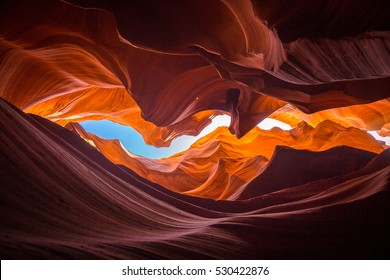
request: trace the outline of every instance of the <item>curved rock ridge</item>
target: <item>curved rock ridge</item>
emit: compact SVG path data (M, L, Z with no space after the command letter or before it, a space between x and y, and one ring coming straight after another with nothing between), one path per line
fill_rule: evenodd
M221 110L238 116L241 109L237 109L237 99L241 92L247 96L246 110L259 116L258 110L264 111L267 115L285 103L266 96L250 94L251 90L245 85L221 78L217 70L195 51L191 54L172 54L135 46L121 37L117 32L112 15L102 10L90 9L82 9L63 2L43 1L41 5L28 3L2 10L14 16L2 23L1 33L2 41L2 73L1 88L2 96L22 109L29 109L33 106L52 98L64 97L67 104L67 111L72 113L72 107L77 105L77 101L71 103L66 99L67 94L97 95L112 92L112 98L105 101L110 103L102 113L106 116L111 108L121 107L121 95L113 92L125 87L141 108L143 118L161 126L179 125L179 130L168 133L172 136L193 131L197 132L205 125L210 114L203 114L197 128L182 130L194 121L194 115L205 110ZM87 106L80 114L89 115L92 106ZM54 106L63 101L56 99ZM40 17L47 12L49 17ZM257 119L252 125L258 124ZM248 104L252 99L254 104Z
M337 123L345 127L355 127L364 130L369 130L371 131L376 130L381 131L382 129L385 131L390 122L390 101L386 99L379 101L367 104L350 106L325 110L312 114L306 114L302 112L295 107L290 105L287 105L274 112L270 117L281 121L288 124L293 127L297 125L302 121L306 122L310 125L314 127L326 119Z
M3 259L93 259L145 259L160 258L177 259L216 258L220 259L257 258L342 258L353 259L386 258L389 247L387 242L390 226L386 214L389 210L390 149L386 150L377 156L364 151L342 147L326 151L326 166L331 177L299 186L286 186L281 190L247 200L217 201L180 195L137 177L131 170L115 165L75 134L51 122L33 115L27 115L0 99L1 116L0 121L0 154L2 186L0 190L1 227L0 232L0 254ZM329 163L343 160L338 157L340 150L359 160L359 164L344 169L348 174L338 171L338 166ZM309 155L313 161L324 159L322 152ZM295 174L301 167L289 164L288 173ZM284 153L285 149L277 149L273 159L278 159L278 152ZM304 158L308 155L306 151L296 151L298 158L301 153Z
M0 256L4 259L292 259L387 259L389 250L390 149L383 142L375 140L367 131L375 131L383 137L390 137L390 7L385 0L332 1L226 0L197 1L145 0L124 1L62 0L17 0L0 2ZM79 123L88 120L108 120L135 128L148 143L159 147L168 146L174 138L185 134L196 135L219 114L228 114L231 118L230 126L219 128L195 142L189 149L168 158L154 160L129 153L118 140L107 140L85 131ZM280 129L262 130L256 126L267 116L285 122L293 128L289 132Z
M286 2L282 0L251 0L252 4L257 15L264 20L267 21L269 26L277 29L280 37L283 42L289 42L294 41L299 38L309 38L314 40L320 38L335 38L356 36L366 31L375 30L380 30L382 31L390 29L390 23L388 20L388 16L390 9L385 0L373 0L369 4L364 0L347 0L343 1L319 0L314 3L309 0L292 1Z
M334 147L347 146L365 150L369 153L380 153L387 147L376 140L370 135L365 132L355 128L347 128L330 121L324 121L314 128L303 122L299 124L296 128L289 131L284 131L278 128L267 131L256 127L243 137L238 139L225 127L218 128L213 132L196 141L188 150L177 154L171 157L159 160L143 158L127 152L118 140L107 140L87 132L78 123L69 123L66 127L75 132L95 147L106 157L114 163L123 165L134 171L139 175L176 192L193 196L215 199L236 199L239 192L246 188L247 184L264 172L268 174L268 169L273 167L267 165L278 146L286 146L301 150L306 149L314 151L324 151ZM286 164L285 169L296 162L303 160L298 157L292 157L284 152L279 152L282 163L284 155L292 161L285 160ZM315 166L309 157L307 164L320 172L321 167ZM303 163L301 173L297 174L297 178L305 178ZM337 159L349 160L341 152ZM334 158L330 164L338 160ZM276 175L270 171L270 174Z
M246 199L277 191L281 189L285 189L289 187L306 184L315 181L328 178L339 177L361 169L371 160L377 155L370 152L363 152L359 150L344 146L338 146L320 153L307 150L296 150L284 147L277 147L273 157L271 158L266 170L256 178L248 184L244 191L240 195L240 199ZM296 165L298 161L300 164L294 168L294 173L280 172L282 170L288 170L291 165Z
M108 3L101 3L115 14L99 9L85 9L65 2L40 0L40 2L4 5L0 33L1 44L0 85L1 96L20 108L46 116L61 123L71 118L96 119L107 118L123 124L131 125L143 134L146 142L159 146L169 145L170 140L182 134L195 134L208 124L210 116L224 112L232 117L230 131L241 138L268 115L289 103L307 113L313 113L321 110L372 102L388 98L390 85L389 51L389 33L378 27L379 32L367 29L365 33L352 37L308 39L300 38L284 44L279 40L277 30L267 25L266 18L259 17L259 3L254 4L249 1L211 1L206 8L197 1L190 1L172 6L166 1L151 4L134 2L129 9L129 14L120 11L127 2L120 2L116 8ZM158 33L156 27L161 34L156 36L145 35ZM133 110L137 112L136 117L129 113ZM90 1L79 1L82 6ZM118 33L116 21L120 29L123 34ZM229 37L224 33L229 29Z
M173 139L181 134L194 135L200 134L197 130L203 128L209 124L214 116L220 114L216 111L203 111L195 114L189 117L184 121L174 125L166 127L158 127L152 123L144 120L141 115L141 110L135 102L133 98L128 94L124 88L112 89L104 89L96 87L81 91L50 99L40 103L25 110L25 112L42 116L52 121L64 126L71 122L82 122L88 120L109 120L124 125L132 127L138 131L143 137L147 144L162 147L169 146Z

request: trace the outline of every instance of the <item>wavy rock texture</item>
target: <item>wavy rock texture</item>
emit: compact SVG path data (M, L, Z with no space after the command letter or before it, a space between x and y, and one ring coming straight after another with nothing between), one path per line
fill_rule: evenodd
M345 127L355 127L364 130L385 130L390 121L390 101L386 99L363 105L357 105L346 107L325 110L312 114L305 114L290 105L287 105L274 112L270 117L289 124L290 126L294 127L299 124L302 120L315 127L324 120L330 120L339 124Z
M356 128L346 128L329 121L324 121L314 128L304 123L299 124L294 130L284 131L278 128L267 131L256 128L240 139L231 134L226 127L221 127L197 141L186 151L161 160L149 159L137 156L127 152L118 140L109 140L103 139L91 133L87 133L80 125L72 123L67 125L70 130L74 131L95 147L106 157L114 163L123 165L133 170L139 175L178 193L207 198L218 199L236 199L239 192L266 168L277 146L287 146L296 149L308 149L312 151L323 151L338 146L348 146L376 153L382 152L387 146L381 144L370 135ZM284 170L295 161L300 161L299 157L294 159L281 169ZM308 159L309 165L314 167L312 160ZM320 179L315 175L312 179ZM295 175L299 178L302 173ZM332 159L329 164L334 164ZM326 158L323 164L327 164ZM340 154L339 158L345 157ZM314 168L322 169L318 166Z
M358 160L357 164L338 170L340 164L323 166L331 174L335 176L299 186L285 187L278 191L246 200L218 201L192 198L174 193L139 178L126 168L114 165L79 137L63 128L39 117L26 115L1 100L1 174L3 185L1 189L1 218L0 253L3 258L254 258L327 258L335 256L349 258L383 258L388 251L387 239L390 225L386 215L390 209L387 202L389 198L390 156L388 149L379 155L344 147L335 148L326 152L326 157L340 163L340 152L348 157L345 163ZM322 162L323 153L296 151L298 157ZM289 171L294 174L303 168L297 165L289 165ZM274 157L276 162L279 152L284 159L286 150L278 148Z
M21 108L35 112L34 106L53 98L63 96L66 108L55 105L63 103L57 99L44 106L53 107L47 115L61 115L63 110L73 115L85 115L93 112L96 119L113 115L116 121L128 124L127 114L118 115L117 110L122 107L122 94L114 92L119 89L127 89L140 108L143 118L159 126L172 127L166 131L151 133L157 137L149 139L145 136L147 142L159 145L165 140L189 131L198 132L207 124L208 114L198 115L199 122L197 128L192 116L200 111L211 110L224 111L232 116L231 131L240 138L267 116L285 104L282 100L287 101L307 113L331 108L375 101L388 97L390 69L386 61L390 60L388 49L389 40L388 31L373 32L353 38L313 40L300 39L284 45L277 37L277 33L256 16L250 1L235 3L214 1L207 4L209 12L204 15L204 7L195 1L172 6L163 1L153 9L147 9L146 3L132 6L133 18L126 14L127 21L116 14L121 29L134 30L134 26L149 26L151 34L155 34L157 26L163 35L175 26L171 35L167 37L159 36L147 39L139 32L126 33L126 40L118 34L113 16L106 11L94 9L81 9L63 2L43 1L39 4L16 5L2 10L6 14L1 25L2 51L1 93L3 97ZM87 106L79 106L77 100L70 102L68 94L100 96L100 92L108 97L104 104L111 104L102 111L98 97ZM159 11L154 23L144 23L152 19L153 10ZM229 38L220 31L229 29ZM139 131L143 131L141 120L139 126L134 125ZM168 22L165 26L156 22ZM182 131L190 122L189 129Z
M50 0L22 1L2 1L0 9L1 209L0 253L3 258L371 258L387 258L390 225L385 213L389 212L389 148L369 135L365 130L375 130L384 137L390 136L390 37L389 6L386 1L318 1L222 0L177 2L168 0L116 1L75 0L70 3ZM220 128L194 143L190 149L166 159L152 160L129 154L117 140L106 140L83 130L78 122L106 119L135 128L150 145L168 146L175 137L186 134L197 135L218 114L229 114L232 120L229 128ZM259 122L269 116L289 124L294 128L287 132L276 128L266 132L256 127Z

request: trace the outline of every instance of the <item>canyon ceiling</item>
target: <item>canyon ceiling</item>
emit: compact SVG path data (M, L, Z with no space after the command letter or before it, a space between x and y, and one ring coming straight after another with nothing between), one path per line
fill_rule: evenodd
M140 259L163 258L174 259L319 258L380 259L389 257L390 209L390 151L385 142L376 139L367 131L375 131L382 137L390 137L390 5L385 1L307 1L235 0L179 1L5 1L0 4L0 95L1 206L0 254L3 258L30 259ZM165 148L180 135L198 135L218 114L231 116L230 126L219 128L198 140L187 150L164 159L151 159L129 153L118 140L109 140L85 131L80 123L87 120L108 120L136 129L148 144ZM267 117L291 125L291 131L275 127L265 131L256 126Z

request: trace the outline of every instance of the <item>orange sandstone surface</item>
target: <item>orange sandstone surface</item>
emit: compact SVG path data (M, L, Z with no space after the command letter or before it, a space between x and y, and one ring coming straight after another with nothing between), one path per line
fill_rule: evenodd
M72 0L67 2L59 0L17 1L0 2L0 103L1 207L0 255L4 258L100 258L168 258L172 259L223 258L371 259L386 258L390 249L387 240L390 233L389 212L390 149L384 143L373 138L367 131L376 131L383 137L390 137L390 7L385 0L307 1L243 0L174 1L166 0L114 1ZM181 135L197 135L211 122L211 118L222 113L231 116L231 126L220 128L198 140L187 150L164 159L148 159L127 152L118 140L108 140L84 131L79 123L88 120L109 120L136 129L148 144L160 147L169 146L172 140ZM256 126L267 117L285 122L293 128L287 132L275 127L267 132Z

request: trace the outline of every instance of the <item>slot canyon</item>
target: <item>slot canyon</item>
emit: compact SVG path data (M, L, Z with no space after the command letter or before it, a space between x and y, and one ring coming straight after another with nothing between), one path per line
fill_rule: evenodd
M0 8L0 90L1 212L0 253L2 259L388 259L390 228L390 6L386 0L317 0L206 0L171 1L167 0L97 1L89 0L1 1ZM117 139L107 139L84 129L83 122L105 120L134 129L147 145L163 149L182 136L196 136L222 114L230 117L230 126L221 126L197 139L185 150L160 158L149 158L130 151ZM292 128L263 129L257 125L267 119L277 120Z

